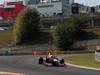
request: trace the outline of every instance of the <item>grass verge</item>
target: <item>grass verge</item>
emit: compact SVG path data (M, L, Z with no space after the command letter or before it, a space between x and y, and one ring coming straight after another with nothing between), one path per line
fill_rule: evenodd
M0 32L0 48L3 47L9 46L8 45L8 44L12 44L10 43L14 41L13 35L11 31L2 31L4 32Z
M68 56L64 57L66 61L67 62L71 64L73 64L81 66L90 67L96 68L100 68L100 62L97 62L95 59L95 55L93 54L77 54L79 55Z

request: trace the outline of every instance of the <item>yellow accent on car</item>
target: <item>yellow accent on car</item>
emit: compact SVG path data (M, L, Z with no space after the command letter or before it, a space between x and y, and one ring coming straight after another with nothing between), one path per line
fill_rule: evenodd
M59 61L57 59L53 59L54 62Z

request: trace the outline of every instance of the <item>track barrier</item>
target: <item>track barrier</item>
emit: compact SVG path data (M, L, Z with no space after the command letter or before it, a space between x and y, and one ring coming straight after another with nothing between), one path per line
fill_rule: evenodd
M100 62L100 50L96 50L95 53L95 60L99 62Z

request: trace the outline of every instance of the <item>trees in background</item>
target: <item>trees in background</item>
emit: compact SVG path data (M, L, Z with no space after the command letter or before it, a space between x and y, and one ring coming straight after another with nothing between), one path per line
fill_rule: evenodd
M36 9L34 8L29 8L25 9L23 12L20 13L16 19L14 26L13 33L14 31L15 40L17 44L25 43L33 41L31 42L33 42L38 39L38 38L40 34L40 30L39 23L40 17Z
M81 37L83 36L85 32L82 30L82 29L86 28L89 21L89 17L85 15L81 14L79 15L72 15L71 17L67 22L63 21L59 22L57 25L57 27L55 31L55 35L54 39L56 46L62 50L66 50L70 49L71 45Z

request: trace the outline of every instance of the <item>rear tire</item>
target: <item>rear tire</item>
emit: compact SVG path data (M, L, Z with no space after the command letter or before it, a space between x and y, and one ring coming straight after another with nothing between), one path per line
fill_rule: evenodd
M43 64L43 57L40 57L39 60L39 64Z

